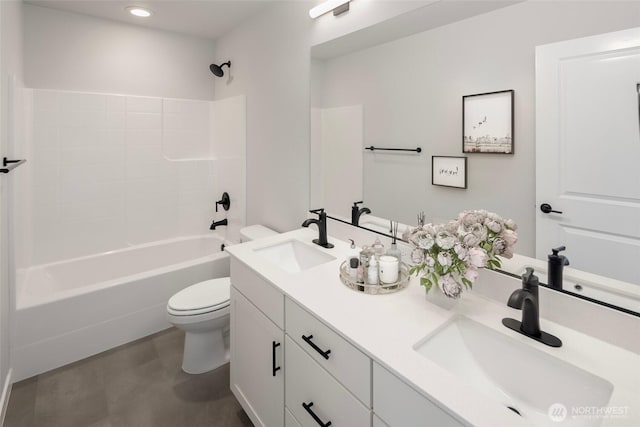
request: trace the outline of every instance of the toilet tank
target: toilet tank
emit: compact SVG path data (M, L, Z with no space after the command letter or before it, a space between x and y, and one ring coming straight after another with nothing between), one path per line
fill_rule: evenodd
M255 225L248 226L240 229L240 239L241 243L244 242L255 240L267 237L273 236L279 233L269 228L262 225L257 224Z

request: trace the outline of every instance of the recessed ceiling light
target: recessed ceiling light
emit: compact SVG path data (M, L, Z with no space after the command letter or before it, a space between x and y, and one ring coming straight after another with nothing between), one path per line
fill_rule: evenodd
M125 9L131 14L137 17L150 17L153 13L149 10L141 7L135 6L130 6Z

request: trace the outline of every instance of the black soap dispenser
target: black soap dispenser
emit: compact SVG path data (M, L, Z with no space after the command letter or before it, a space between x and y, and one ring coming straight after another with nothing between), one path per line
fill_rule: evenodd
M552 249L552 254L548 255L548 277L547 284L551 287L557 289L563 289L563 268L565 265L569 265L569 261L567 257L559 254L560 251L564 251L567 248L564 246L560 246L560 247Z

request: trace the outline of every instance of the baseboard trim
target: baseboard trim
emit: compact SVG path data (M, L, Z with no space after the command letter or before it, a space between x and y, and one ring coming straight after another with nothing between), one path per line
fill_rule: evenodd
M4 425L5 418L12 387L12 376L13 370L9 369L5 380L2 392L0 404L1 404L0 425Z

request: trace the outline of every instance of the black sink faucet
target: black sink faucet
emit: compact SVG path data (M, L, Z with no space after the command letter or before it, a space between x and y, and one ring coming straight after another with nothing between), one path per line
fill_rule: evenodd
M361 215L366 214L371 214L371 210L369 208L365 207L359 208L358 205L363 203L363 201L358 201L353 203L351 217L351 224L355 226L359 226L359 219Z
M560 246L560 247L552 249L552 254L548 255L548 265L547 284L551 287L557 289L563 289L563 267L569 265L569 261L567 257L559 254L560 251L564 251L567 248L564 246Z
M522 310L522 320L521 322L511 318L505 318L501 321L505 326L520 333L552 347L558 347L562 346L561 340L554 336L545 332L541 331L539 321L539 303L538 292L539 278L533 274L533 268L527 267L525 272L522 277L522 288L516 290L511 294L507 303L509 307Z
M323 207L319 209L311 210L309 212L320 215L318 219L307 219L302 223L302 227L307 227L312 224L317 224L319 232L319 239L313 239L313 243L321 246L327 248L332 248L335 246L327 241L327 232L326 228L327 222L327 217L325 213Z

